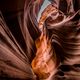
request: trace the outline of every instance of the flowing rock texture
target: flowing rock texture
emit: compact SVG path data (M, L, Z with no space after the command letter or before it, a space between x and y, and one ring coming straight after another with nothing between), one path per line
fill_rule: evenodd
M42 5L43 7L43 2L45 5L46 0L26 0L25 3L24 8L24 12L20 13L19 12L17 16L18 18L18 22L21 33L20 33L23 38L23 42L25 43L25 48L22 48L20 44L19 40L17 41L14 34L13 33L7 25L5 21L1 12L0 13L0 78L1 80L9 78L11 80L17 79L18 80L80 80L80 1L78 0L48 0L49 4L46 7L42 12L40 12ZM19 31L15 31L16 33ZM37 15L40 14L42 15Z

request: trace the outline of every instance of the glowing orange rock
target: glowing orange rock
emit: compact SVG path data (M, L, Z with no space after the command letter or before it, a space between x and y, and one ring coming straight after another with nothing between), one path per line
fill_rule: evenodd
M56 11L56 9L50 5L49 5L47 9L46 8L43 14L42 12L42 15L39 21L39 27L41 30L42 31L40 36L35 42L37 50L36 55L31 64L32 66L32 68L36 75L41 79L46 79L50 77L50 75L56 73L54 72L56 65L56 58L55 51L52 49L51 42L48 37L49 36L45 34L47 34L46 30L43 25L45 20L46 20L46 18L50 15L52 11Z

